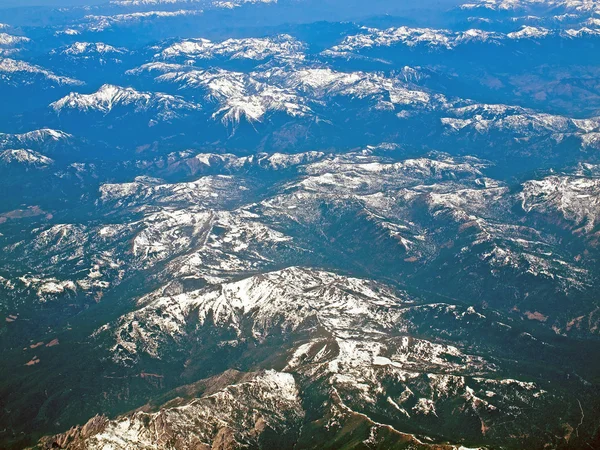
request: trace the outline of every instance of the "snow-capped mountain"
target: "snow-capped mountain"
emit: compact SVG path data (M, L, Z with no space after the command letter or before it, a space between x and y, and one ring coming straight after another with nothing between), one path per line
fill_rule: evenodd
M41 168L46 167L52 164L53 160L35 151L26 149L11 149L0 152L0 162L4 165L14 165L14 164L28 167Z
M191 3L199 3L205 0L111 0L110 4L124 7L135 6L146 6L170 4L180 4Z
M159 84L173 84L194 93L199 91L206 100L217 102L218 106L212 114L212 118L219 118L225 123L238 124L243 117L250 122L262 122L267 114L275 112L283 112L292 117L307 117L315 115L315 110L321 109L324 102L336 97L345 97L351 100L357 99L370 102L369 106L378 109L392 111L396 108L434 108L446 105L444 96L421 90L406 82L405 71L393 77L362 72L340 72L327 68L301 68L297 70L277 69L247 73L218 69L198 70L189 66L157 62L147 64L129 71L130 75L151 74L160 74L153 79Z
M208 202L214 201L218 203L235 201L238 196L243 196L246 190L251 189L244 182L225 175L201 177L197 180L184 183L170 184L158 179L139 178L130 183L106 184L100 186L100 202L107 202L121 206L142 206L148 203L155 205L165 204L170 205L183 204L187 205L200 204L208 206Z
M17 36L2 32L0 32L0 46L14 46L16 45L25 43L30 42L30 39L24 36Z
M141 6L170 5L183 5L199 3L206 7L211 7L231 9L237 7L247 4L273 3L277 3L277 0L232 0L228 1L218 0L111 0L110 4L124 7Z
M59 51L59 54L64 55L80 57L90 57L96 55L107 56L105 55L114 56L125 53L127 50L122 48L118 48L101 42L92 43L86 42L77 42Z
M37 80L41 79L57 86L70 85L80 85L84 83L75 79L64 76L57 75L51 71L39 66L28 63L24 61L16 60L9 58L0 58L0 76L4 84L25 85L31 85L35 84Z
M157 10L155 11L146 11L109 15L87 15L77 24L73 27L62 31L65 32L72 29L79 32L93 32L97 33L106 31L115 27L124 26L130 26L137 25L158 20L165 20L202 14L202 10L196 10L180 9L182 10L168 11Z
M524 25L520 29L507 33L471 29L458 32L442 29L400 27L387 29L365 28L358 34L347 36L338 44L325 51L324 54L328 56L344 56L350 52L357 52L384 47L389 47L397 45L403 45L409 47L416 47L423 46L427 48L451 50L461 46L477 43L497 45L505 45L511 41L524 39L537 40L552 36L572 38L595 36L599 33L597 29L591 29L586 33L571 29L563 31L555 31L544 28Z
M183 62L188 62L196 59L200 60L216 58L243 59L262 61L268 58L273 58L285 60L302 60L304 57L305 45L289 35L279 35L274 37L262 38L229 39L221 42L213 42L207 39L184 40L170 45L159 51L155 57L162 60L177 60Z
M306 100L292 90L268 84L254 79L251 75L223 70L196 70L183 68L179 66L165 65L161 63L150 63L129 73L136 73L160 71L164 73L155 78L156 82L174 84L187 89L200 90L206 100L216 102L217 106L211 117L221 120L225 124L238 125L242 119L252 122L262 122L268 113L281 112L293 117L303 117L312 114Z
M569 225L575 232L588 233L597 232L600 216L600 202L599 198L600 182L599 178L594 178L554 175L543 179L526 182L520 195L523 209L528 212L534 212L551 216L557 215Z
M208 443L226 446L256 446L267 436L274 435L270 440L272 444L283 446L297 438L297 430L304 416L296 382L291 374L272 371L251 374L225 373L221 381L236 382L226 388L218 389L219 379L214 380L214 386L202 397L179 405L171 409L157 413L140 412L130 417L125 417L113 422L103 417L96 417L82 428L48 440L48 445L72 443L86 449L119 446L137 448L165 448L175 441L177 446L191 445L202 448Z
M482 1L466 2L458 7L457 14L468 15L470 19L485 23L519 23L526 27L534 25L547 25L562 29L572 26L580 26L594 18L600 10L596 1L578 0L552 0L548 1L528 0L480 0Z
M278 223L290 220L311 227L333 220L322 213L321 202L327 202L349 214L356 208L359 214L368 218L366 226L373 229L374 236L383 241L380 256L393 246L399 254L388 256L397 264L402 262L431 264L437 254L441 256L448 245L456 245L455 238L464 246L457 258L462 260L461 268L473 264L483 270L510 272L515 269L523 276L532 276L544 283L549 280L557 292L585 289L592 282L584 266L569 261L571 255L556 249L557 242L553 236L544 234L522 224L523 218L510 213L519 202L502 183L484 178L481 170L485 169L485 163L475 160L468 161L420 159L391 164L369 156L355 157L347 159L324 159L308 166L303 170L309 175L297 184L288 187L286 194L266 201L259 214L274 217ZM431 221L436 224L436 229L449 240L444 240L428 233L426 224ZM428 219L414 216L412 212L427 209L430 215ZM342 239L334 227L335 241Z
M192 336L216 327L224 340L216 345L229 347L246 346L248 339L264 342L304 330L314 337L286 352L285 371L277 376L301 377L325 388L320 392L328 408L341 408L346 414L335 413L325 426L329 433L343 435L344 416L359 413L372 425L378 425L365 413L380 407L387 411L388 422L421 421L430 416L442 421L446 414L452 414L446 403L455 397L464 406L463 415L473 410L485 435L502 421L501 417L519 417L523 408L535 401L552 402L552 394L529 382L485 376L496 373L500 369L480 356L466 354L455 346L405 336L418 325L410 322L423 314L435 314L439 321L453 320L458 328L474 323L476 327L497 327L500 334L509 332L511 326L497 324L471 308L457 308L442 304L422 305L406 294L377 283L321 271L293 267L225 284L216 289L207 289L166 296L162 290L140 300L138 310L117 322L115 351L119 354L135 354L137 350L161 359L172 345L185 346ZM109 424L105 419L102 429L108 431L91 440L124 439L121 424L139 420L139 429L144 431L143 418L133 415ZM199 399L182 408L166 406L160 411L168 417L191 409L196 414L222 414ZM412 436L392 427L395 432L390 441L410 439L419 448L429 448L422 436ZM301 397L304 384L295 385L295 398ZM96 334L112 333L112 326L105 326ZM521 398L519 407L507 399L516 397ZM261 396L269 395L269 390L256 388ZM221 417L226 423L237 410ZM215 438L215 431L204 438L211 442ZM265 411L267 424L273 414ZM304 413L300 406L298 416L310 413L310 409ZM248 438L238 434L238 439ZM193 430L184 433L194 435Z
M532 0L482 0L475 2L470 2L462 4L460 8L467 10L480 9L513 11L543 9L556 11L562 9L569 12L590 13L597 12L599 7L595 1L581 0L552 0L548 1Z
M311 68L290 72L286 71L268 72L262 76L280 78L283 84L304 93L315 96L319 100L323 97L343 96L360 99L371 97L380 99L380 106L385 108L385 103L396 105L417 105L426 106L444 101L443 96L434 96L425 91L411 89L406 82L403 75L389 78L381 74L375 74L360 72L339 72L326 68Z
M53 144L66 143L71 140L73 136L62 131L46 128L40 129L18 134L0 133L0 148L4 149L15 148L42 148L46 146L52 146Z
M580 131L576 121L569 118L547 114L541 114L522 108L505 105L488 105L475 104L449 110L455 117L445 117L441 119L443 125L447 126L451 131L459 131L465 129L469 129L477 132L484 133L494 130L508 129L521 134L533 131L551 133L564 133Z
M424 45L449 49L460 43L475 40L485 41L498 39L501 35L492 33L487 33L480 30L469 30L464 33L453 33L448 30L443 30L420 28L399 27L382 30L371 28L367 28L360 34L345 37L341 43L331 48L330 53L348 52L366 48L388 46L399 44L410 46Z
M107 84L100 87L99 91L89 94L72 93L52 103L49 107L58 114L73 111L86 113L97 112L105 115L110 113L114 110L130 110L135 113L152 112L159 120L170 120L194 111L201 109L200 105L189 102L180 97L160 93L140 92L132 88L125 88Z
M443 126L447 133L459 136L489 136L490 134L503 133L515 139L549 138L558 142L574 137L582 149L597 148L597 132L600 122L596 116L581 120L553 114L540 113L530 109L505 105L481 104L472 104L456 108L450 108L443 113L448 115L440 119Z

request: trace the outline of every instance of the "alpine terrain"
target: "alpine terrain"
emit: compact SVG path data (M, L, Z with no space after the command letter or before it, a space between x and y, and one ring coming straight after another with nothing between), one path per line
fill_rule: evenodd
M600 0L426 0L422 2L334 0L41 0L0 7L0 449L343 450L600 449Z

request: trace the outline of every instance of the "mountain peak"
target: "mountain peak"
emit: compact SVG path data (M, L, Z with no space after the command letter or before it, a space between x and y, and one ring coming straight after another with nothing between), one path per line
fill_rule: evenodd
M41 168L53 164L53 160L37 152L27 149L8 149L0 152L0 161L6 165L13 164L17 164L25 166Z

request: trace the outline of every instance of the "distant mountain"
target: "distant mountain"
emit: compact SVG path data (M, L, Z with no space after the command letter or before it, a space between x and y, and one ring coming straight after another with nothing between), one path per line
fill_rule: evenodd
M0 133L0 148L5 148L28 147L43 148L57 144L64 143L68 143L73 137L73 136L58 130L46 128L43 129L35 130L19 134Z
M0 153L0 163L3 165L17 165L38 168L43 168L53 164L53 160L35 151L24 149L17 149L15 150L5 150Z
M139 92L132 88L124 88L112 85L103 85L99 90L91 94L72 93L54 102L49 106L58 114L69 112L80 112L84 113L97 112L105 115L114 112L124 114L132 112L137 113L150 113L159 120L167 120L179 117L180 114L200 109L200 106L186 101L182 98L160 93Z
M71 78L57 75L50 71L38 66L30 64L26 62L3 57L0 61L0 72L3 76L4 84L17 85L35 85L41 81L53 85L79 85L83 84L82 82Z
M200 59L224 58L231 59L247 59L259 61L271 58L287 60L302 60L304 56L305 45L288 35L280 35L270 38L259 38L229 39L221 42L215 43L207 39L201 39L183 40L172 44L159 51L156 56L163 60L175 60L183 62L191 58Z

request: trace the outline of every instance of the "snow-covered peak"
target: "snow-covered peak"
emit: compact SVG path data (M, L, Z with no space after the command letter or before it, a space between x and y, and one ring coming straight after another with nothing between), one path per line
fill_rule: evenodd
M573 38L591 37L596 36L600 36L600 29L598 28L593 29L586 27L582 27L578 29L567 29L561 32L561 35Z
M205 0L111 0L109 3L112 5L129 7L134 6L143 6L166 5L196 3L205 2Z
M223 8L230 9L241 6L245 4L270 3L277 3L277 0L112 0L108 3L112 5L125 7L138 6L176 5L190 5L200 3L205 7Z
M545 0L480 0L476 2L465 3L460 6L461 9L470 9L483 8L491 10L513 10L526 7L524 6L539 4L543 4Z
M513 132L520 136L529 136L537 134L544 135L587 132L585 127L595 129L599 124L593 120L581 121L563 116L537 112L528 108L499 104L473 104L462 107L449 109L447 113L455 117L443 117L440 122L452 132L473 131L483 134L493 130L500 130Z
M203 14L201 10L194 10L182 9L174 11L146 11L104 16L98 15L86 15L82 24L78 25L79 31L101 32L115 26L135 24L143 21L169 18L173 18Z
M461 117L467 117L473 115L479 115L486 119L491 119L500 118L512 114L519 114L532 113L533 111L522 107L503 104L474 103L466 106L455 108L452 111L457 115Z
M237 282L222 285L218 291L207 293L202 300L198 297L200 309L199 318L203 321L212 312L211 317L215 324L223 324L238 325L238 314L246 315L252 311L256 324L255 332L268 332L267 328L277 324L273 321L278 316L282 318L282 326L293 330L316 312L322 318L321 323L332 330L353 334L355 331L351 325L357 321L373 319L371 326L390 326L391 322L386 322L385 317L393 315L394 308L411 302L409 298L402 299L396 296L392 290L372 282L360 279L343 277L332 273L292 267L281 271L260 275ZM382 317L377 314L384 307L389 309Z
M272 154L266 153L260 153L255 155L240 157L230 154L201 153L194 156L189 160L189 164L194 166L198 164L206 168L212 167L231 171L245 169L279 170L283 170L308 164L324 157L325 153L317 151L310 151L308 152L290 154L277 152Z
M284 86L319 99L323 97L346 96L360 99L370 97L375 99L378 106L389 109L393 105L433 106L436 102L432 95L422 90L407 87L404 74L397 77L387 77L378 73L356 72L340 72L327 68L301 68L293 72L286 69L266 72L263 76L269 79L275 78Z
M167 339L183 335L186 318L193 312L199 323L231 329L240 335L242 322L252 321L252 335L257 338L264 337L279 330L290 332L312 321L339 335L353 336L390 328L396 326L402 307L413 303L409 297L386 286L366 280L341 276L334 273L295 267L254 276L235 282L225 283L219 286L170 296L159 290L139 300L139 309L121 318L115 329L120 348L134 349L139 345L143 348L145 339L157 339L150 347L156 349ZM142 333L129 333L129 323L147 323Z
M436 47L449 48L453 47L453 34L450 30L425 28L412 28L404 26L382 30L374 28L365 28L364 31L358 34L345 37L342 42L331 49L332 52L345 52L368 48L390 46L396 44L403 44L411 47L419 45L424 45L432 47Z
M126 52L126 49L121 48L117 48L107 44L99 42L98 43L80 42L76 42L62 50L60 53L65 55L74 56L89 55L96 54L100 55L115 54L122 54Z
M131 206L149 204L171 206L178 204L191 205L201 204L207 206L236 200L240 197L246 195L249 189L244 182L233 177L222 175L218 176L206 176L193 181L170 184L158 179L150 179L146 177L138 177L134 182L113 184L103 184L100 188L100 201L105 204L121 206Z
M540 180L534 180L524 183L520 195L522 207L526 212L534 212L551 215L557 214L574 228L587 233L592 232L600 222L600 179L583 177L554 175Z
M56 37L57 36L65 35L66 36L76 36L81 34L81 31L77 29L73 28L66 28L62 30L58 30L54 33Z
M175 63L155 62L150 62L126 71L126 75L133 75L138 76L145 73L151 74L155 73L162 74L172 72L187 72L193 70L193 67Z
M600 18L596 17L591 17L585 21L585 25L591 27L600 27Z
M457 34L454 40L455 45L474 42L498 42L504 38L502 33L495 32L491 32L478 29L471 29Z
M547 29L539 27L527 26L523 26L519 31L508 33L507 36L510 39L522 39L543 38L548 36L551 32Z
M487 166L484 162L476 159L466 160L455 159L449 157L408 159L400 162L390 162L378 157L366 156L354 154L350 155L331 156L306 166L303 170L308 176L295 185L303 190L311 192L332 193L348 195L359 194L374 194L427 183L433 180L474 180L483 176L481 170Z
M0 32L0 46L11 46L29 42L31 40L30 39L24 36L17 36L2 32Z
M473 10L480 9L492 11L542 11L546 11L552 14L556 14L556 12L572 12L580 14L598 12L600 11L600 6L596 0L477 0L473 1L471 0L461 5L460 8L466 10Z
M421 28L412 28L403 26L385 29L365 28L358 34L345 37L341 43L324 52L325 55L333 55L379 47L387 47L400 44L409 47L414 47L422 45L431 48L437 48L449 50L465 44L480 43L490 43L499 44L508 37L504 34L499 32L487 31L475 28L464 31L454 31L443 29Z
M392 109L396 106L433 108L446 103L444 97L410 87L405 78L415 78L415 71L404 70L394 77L388 77L378 73L356 72L340 72L327 68L277 68L248 73L236 72L220 69L199 70L191 66L153 62L129 71L130 74L150 73L155 72L162 73L154 79L159 82L173 83L183 88L205 90L205 97L209 100L216 101L221 105L213 116L235 124L243 117L259 123L268 112L280 111L294 117L311 116L314 105L322 105L324 101L335 96L345 96L358 99L367 99L373 102L373 106L382 109Z
M4 165L13 164L18 164L31 167L37 167L39 168L48 166L52 164L53 160L35 151L27 149L10 149L0 152L0 160Z
M190 448L262 448L263 434L269 434L268 441L274 448L285 448L286 444L297 437L296 431L304 419L304 412L298 386L292 374L269 370L258 373L245 374L232 370L207 381L207 386L212 385L204 395L186 400L161 411L147 412L140 410L132 414L127 414L110 421L102 415L94 417L82 427L74 427L63 435L55 436L56 441L75 443L89 448L106 449L118 448L159 449L171 447L171 432L180 441L197 444ZM48 447L52 447L52 439L47 439Z
M279 0L213 0L211 3L212 6L218 8L231 9L245 5L250 4L276 4Z
M293 90L256 80L252 74L248 74L220 69L198 70L192 68L178 67L176 71L169 71L157 77L155 81L173 83L189 89L198 89L203 91L207 100L217 102L218 106L212 117L220 120L224 123L236 127L242 119L252 122L262 122L268 113L281 112L294 117L305 117L311 115L311 109L307 104L307 100ZM172 70L173 66L151 64L136 70L155 71Z
M73 137L72 135L61 131L47 128L42 128L44 129L35 130L19 134L0 133L0 148L6 148L10 147L15 148L37 146L50 143L54 143L63 141L67 141Z
M72 93L52 103L50 107L58 113L67 110L76 110L85 112L96 111L107 114L117 107L132 107L135 112L144 112L156 109L159 118L167 119L175 117L179 111L183 112L201 109L199 105L187 101L179 97L161 93L140 92L132 88L127 88L106 84L93 94Z
M408 47L415 47L421 45L431 48L451 50L462 45L477 43L483 43L499 45L511 40L539 39L551 36L578 37L587 36L591 34L595 35L596 29L584 28L578 33L574 30L567 32L560 32L541 27L525 26L518 30L506 33L473 29L458 32L444 29L415 28L403 27L385 29L365 28L358 34L346 36L341 43L327 50L322 54L332 56L344 56L351 52L355 52L380 47L388 47L396 45L404 45Z
M26 76L37 75L41 76L47 80L58 85L79 85L84 84L80 81L64 76L59 76L50 71L39 66L33 65L23 61L6 58L0 58L0 73L15 75L22 75ZM34 81L26 77L26 79L19 80L25 84L30 84Z
M163 59L184 58L193 58L206 59L220 57L235 59L246 59L260 61L271 57L300 60L304 58L304 44L287 35L279 35L274 37L264 38L254 38L230 39L216 43L206 39L194 39L181 41L171 45L163 50L156 56Z

